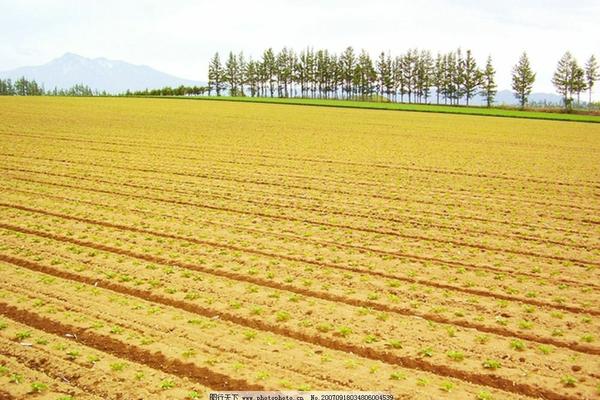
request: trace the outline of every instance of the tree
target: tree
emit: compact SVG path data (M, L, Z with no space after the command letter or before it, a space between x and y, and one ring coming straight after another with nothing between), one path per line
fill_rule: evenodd
M262 63L265 81L268 85L269 89L270 97L274 97L274 84L276 80L276 62L274 54L272 48L269 48L264 51Z
M585 72L583 68L578 65L577 61L573 58L571 65L572 76L571 83L571 92L577 95L577 104L581 103L580 102L580 96L581 92L585 91L587 87L585 77Z
M341 70L342 78L344 85L342 90L346 93L346 98L350 99L352 91L352 84L354 75L354 71L356 62L356 58L352 47L347 47L340 57L340 66Z
M591 97L592 95L592 90L595 83L597 81L600 79L600 76L598 66L596 59L593 54L589 59L585 65L585 76L587 88L589 92L589 105L592 101Z
M465 62L463 58L461 49L458 48L454 56L454 68L452 77L452 81L453 95L454 104L459 105L460 100L463 96L463 90L464 78L465 74L464 72Z
M223 79L228 82L229 86L229 90L230 96L238 96L238 91L239 73L239 69L237 57L231 51L225 64L225 69Z
M209 96L213 90L215 90L217 96L221 96L221 92L224 88L224 73L219 56L219 53L217 52L210 61L209 66L209 71L208 75L209 83L208 81L209 89Z
M237 64L238 70L238 96L245 96L244 90L244 86L246 83L247 64L243 52L239 52L237 59L238 66Z
M250 59L246 65L246 70L245 79L246 83L249 87L251 97L259 96L259 67L257 62Z
M413 100L412 96L414 92L416 87L417 73L417 68L418 54L417 49L409 49L406 54L402 58L402 71L404 76L404 80L407 96L408 94L408 101L410 104Z
M572 101L571 95L572 89L572 74L573 58L570 52L567 50L561 58L558 63L552 78L552 82L558 92L563 98L563 102L566 109L570 109Z
M495 69L493 68L491 56L488 56L485 69L482 74L482 78L481 87L482 89L480 93L484 98L486 102L487 107L489 107L493 104L497 90L497 86L495 82Z
M371 58L368 53L364 50L362 50L359 58L355 76L358 77L356 81L358 90L363 100L371 97L375 89L375 83L377 75Z
M512 88L516 97L520 104L521 108L524 108L530 94L532 90L536 75L532 70L526 52L523 52L517 64L513 67L512 76Z
M434 68L432 72L432 84L435 88L436 94L436 104L440 104L440 95L443 90L443 86L445 71L444 59L442 55L438 53L436 57Z
M432 72L434 68L434 62L430 52L423 49L417 57L416 86L416 90L419 102L423 101L427 103L430 94L430 90L432 85Z
M466 105L469 106L469 100L474 97L481 83L482 73L478 68L475 60L472 55L471 50L467 50L466 55L463 61L463 65L462 72L463 91L466 101Z

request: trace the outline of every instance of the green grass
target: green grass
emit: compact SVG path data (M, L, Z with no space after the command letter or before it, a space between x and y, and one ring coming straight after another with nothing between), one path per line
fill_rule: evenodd
M600 123L600 116L596 115L570 114L555 112L519 110L500 108L492 108L473 106L455 106L428 104L414 104L383 102L318 99L283 98L269 98L214 96L180 97L174 96L138 96L145 97L176 99L210 100L244 102L315 106L369 109L400 111L427 112L483 116L502 117L535 119L580 122Z

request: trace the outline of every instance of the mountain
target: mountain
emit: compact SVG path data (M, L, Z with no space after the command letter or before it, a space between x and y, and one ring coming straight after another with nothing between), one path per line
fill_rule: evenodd
M528 101L538 103L545 103L557 105L562 105L562 98L560 95L551 93L532 93L529 97ZM509 90L502 90L497 93L495 100L495 104L500 104L517 105L518 103L515 97L513 92Z
M9 71L0 72L0 79L10 78L14 80L23 77L35 80L49 90L56 88L67 89L76 84L84 84L95 90L117 94L128 90L139 90L172 86L187 85L185 86L204 85L206 83L176 77L143 65L135 65L122 61L99 58L90 59L71 53L67 53L60 57L42 65L17 68Z
M562 97L556 94L550 93L533 93L528 97L528 102L532 103L552 105L556 105L560 106L562 103ZM496 105L506 105L515 106L519 104L512 91L508 90L499 90L496 95L494 103ZM478 106L485 105L485 99L479 95L477 95L470 100L470 105L474 105ZM435 90L433 90L429 101L435 103ZM464 105L464 97L461 101L460 104Z

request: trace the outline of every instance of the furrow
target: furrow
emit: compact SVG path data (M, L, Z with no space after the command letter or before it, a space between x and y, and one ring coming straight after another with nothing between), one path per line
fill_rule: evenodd
M397 355L301 332L259 320L255 320L223 312L219 314L220 319L254 329L258 329L289 337L303 342L353 354L361 357L435 374L522 395L537 397L541 396L553 400L575 400L574 397L558 393L551 390L523 383L519 383L491 374L483 374L457 369L450 366L434 364L424 359ZM47 332L55 334L71 333L77 337L78 341L88 346L135 362L139 362L175 375L188 377L213 389L228 390L264 390L256 385L252 385L232 379L228 380L223 376L207 369L173 359L168 359L160 353L153 353L85 329L61 323L39 315L33 312L21 309L0 301L0 313L14 320ZM205 312L207 317L215 313L198 306L196 313L200 314Z
M46 332L64 337L67 333L74 336L78 342L101 351L136 363L143 364L158 370L181 377L186 377L215 390L266 390L262 386L233 378L190 363L183 362L176 359L169 359L161 353L149 351L91 331L86 329L58 322L27 310L20 309L0 301L0 314L18 322Z
M466 176L480 178L530 182L553 185L566 186L600 188L600 183L593 181L582 183L554 181L533 177L509 176L484 173L470 173L462 171L455 171L432 168L422 168L394 165L389 165L378 163L368 164L346 161L320 159L296 157L291 157L271 156L270 158L278 158L278 159L331 164L352 165L390 169L396 169L420 172L450 175ZM9 133L1 133L5 135L20 136L46 139L50 138L54 140L71 141L86 143L113 144L122 146L139 148L140 143L109 142L95 141L62 137L53 137L46 135L28 135ZM166 149L162 146L151 146L144 144L142 145L159 149ZM203 149L196 147L191 148L196 151ZM268 158L268 156L261 155L261 157Z

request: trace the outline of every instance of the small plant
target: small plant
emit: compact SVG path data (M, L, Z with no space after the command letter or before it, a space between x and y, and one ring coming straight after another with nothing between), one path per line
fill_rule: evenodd
M7 328L8 326L8 324L6 322L2 321L0 321L0 330L3 330Z
M276 313L276 320L279 322L285 322L291 319L291 315L288 312L284 311L280 311Z
M476 400L492 400L493 398L491 393L487 391L483 390L477 393Z
M581 340L587 343L590 343L594 341L594 337L590 334L586 334L581 337Z
M522 329L531 329L533 327L533 323L529 321L520 321L519 324L519 328Z
M383 313L379 313L376 318L380 321L387 321L389 318L389 314L382 312Z
M464 360L464 355L462 352L458 351L451 350L446 353L448 357L454 361L458 361L459 362Z
M49 343L47 339L46 339L41 338L36 340L36 344L41 345L47 345Z
M345 337L349 336L352 332L351 328L350 328L346 326L342 326L337 330L337 334L340 336Z
M378 340L377 336L373 335L374 334L370 334L366 336L364 340L365 343L370 344L378 341Z
M537 310L536 309L534 306L528 305L524 307L524 311L529 314L533 313Z
M550 346L544 345L540 345L539 344L538 349L542 354L547 355L551 353L552 352L552 348Z
M446 330L450 338L451 337L455 337L456 335L456 329L453 327L448 327Z
M427 378L418 378L416 382L417 385L423 387L428 385L429 384L429 380L425 379Z
M318 331L322 333L326 333L332 330L333 329L333 325L329 323L323 323L319 324L315 327Z
M255 331L247 331L243 333L246 340L252 340L256 338L257 334L257 332Z
M490 341L490 336L485 334L481 334L476 336L475 339L479 344L485 344Z
M575 387L577 380L576 378L570 375L566 375L561 378L561 383L566 387Z
M143 371L137 371L134 376L135 379L139 381L143 379L144 378L144 374Z
M118 335L123 333L123 328L117 326L110 328L110 333L112 334L116 334Z
M23 379L22 375L16 373L12 373L9 379L9 381L12 383L18 384L22 383Z
M3 376L8 374L9 370L6 366L2 365L0 365L0 376Z
M182 353L182 357L186 358L190 358L196 355L197 354L195 350L193 349L188 349Z
M31 337L31 332L29 331L19 331L21 332L17 332L15 336L17 340L21 341Z
M390 339L388 342L387 346L388 346L395 349L401 349L402 347L402 343L400 340L396 339Z
M120 372L124 370L126 368L127 364L122 362L111 363L110 366L111 370L116 372Z
M166 379L161 382L160 387L163 390L171 389L171 388L175 387L175 383L172 381L174 380Z
M510 348L514 349L512 350L522 351L526 348L525 344L523 341L515 339L510 342Z
M196 391L190 391L186 396L187 399L198 399L200 398L200 394Z
M268 372L263 371L259 371L257 374L257 379L260 380L266 380L270 376Z
M88 362L92 364L96 363L96 362L100 361L100 357L94 354L87 356L87 358Z
M390 378L392 380L404 380L406 379L406 375L400 372L396 371L396 372L391 373Z
M424 357L432 357L433 355L433 351L431 347L426 348L422 349L419 351L419 355L420 355Z
M256 306L251 309L251 314L254 315L261 315L263 312L263 308L258 306Z
M452 392L450 391L454 388L454 384L452 382L445 380L440 385L440 390L442 390L446 392Z
M34 393L40 393L44 391L48 388L46 384L39 382L34 382L32 383L31 384L31 391Z
M75 350L72 350L67 352L67 357L71 360L75 360L76 358L80 356L80 354L79 352Z
M493 370L498 369L501 367L501 363L499 361L490 359L488 359L483 362L483 364L484 368Z

